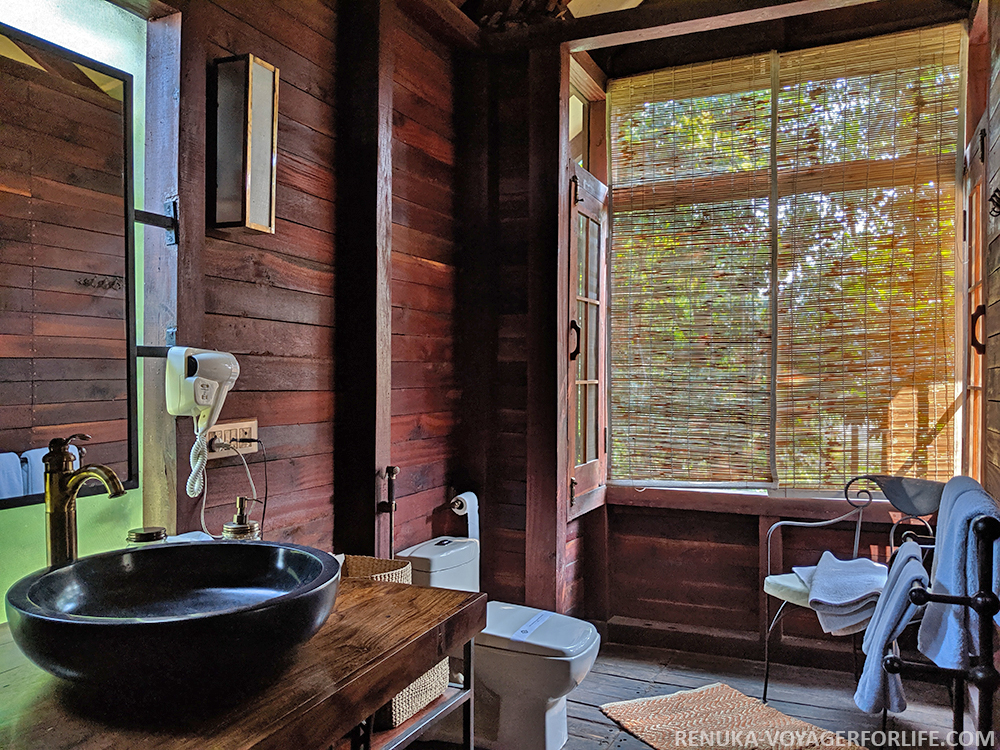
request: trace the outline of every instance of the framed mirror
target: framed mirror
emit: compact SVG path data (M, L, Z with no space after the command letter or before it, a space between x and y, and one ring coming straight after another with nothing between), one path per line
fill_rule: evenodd
M0 24L0 90L4 104L0 112L0 509L43 502L42 459L50 439L80 433L92 435L81 463L103 463L114 469L128 489L138 487L138 442L135 315L135 249L132 140L133 83L131 75ZM86 485L83 493L103 491Z

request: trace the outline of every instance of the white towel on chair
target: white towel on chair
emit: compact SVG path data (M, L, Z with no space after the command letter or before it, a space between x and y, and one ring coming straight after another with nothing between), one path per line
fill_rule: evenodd
M11 452L0 453L0 498L11 498L20 497L25 494L25 480L19 455Z
M806 583L810 590L809 606L814 609L835 612L845 612L856 609L876 600L884 587L888 572L886 566L865 558L860 558L844 561L837 558L829 551L825 551L817 565L813 568L801 567L793 567L793 571Z
M978 581L978 559L975 535L972 526L974 519L984 515L1000 519L1000 510L995 502L975 481L965 477L955 477L946 484L939 514L935 546L933 583L931 589L933 593L957 596L967 596L975 593ZM918 636L918 649L941 668L967 669L970 654L979 653L978 616L971 608L932 602L927 605ZM1000 581L1000 543L994 543L994 568L990 584L995 592ZM999 614L994 621L1000 621Z
M809 607L815 611L822 627L826 633L848 634L862 630L872 615L887 577L886 566L864 558L845 561L837 559L830 551L825 551L817 565L812 567L793 567L793 571L799 576L809 589Z
M862 710L869 713L879 713L884 707L893 712L900 712L907 708L900 675L886 673L882 666L882 661L889 648L920 608L909 601L909 592L915 580L927 587L929 578L922 562L921 550L917 542L907 541L898 549L884 589L865 634L862 647L866 659L854 698L856 705Z
M865 630L876 608L876 602L873 600L859 607L846 611L838 611L832 612L816 611L818 621L825 632L837 636L850 635Z

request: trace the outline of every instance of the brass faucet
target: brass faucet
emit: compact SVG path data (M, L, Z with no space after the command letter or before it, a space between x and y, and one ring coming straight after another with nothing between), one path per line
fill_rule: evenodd
M49 443L49 452L42 457L45 467L45 496L48 563L50 567L59 567L74 561L77 556L77 535L76 498L82 484L94 478L103 483L110 497L118 497L126 493L117 475L110 468L98 464L83 466L79 470L73 471L75 458L68 448L72 440L90 440L90 435L76 434L66 438L54 438Z

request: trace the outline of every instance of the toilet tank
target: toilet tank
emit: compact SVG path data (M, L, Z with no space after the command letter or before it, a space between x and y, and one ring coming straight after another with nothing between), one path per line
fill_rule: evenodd
M396 558L407 560L411 563L413 584L417 585L475 592L479 591L479 541L475 539L445 536L435 538L408 548L398 553Z

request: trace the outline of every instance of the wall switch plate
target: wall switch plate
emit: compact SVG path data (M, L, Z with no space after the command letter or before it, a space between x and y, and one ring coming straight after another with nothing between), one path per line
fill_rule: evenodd
M255 443L236 443L238 438L251 438L256 439L258 435L257 419L239 421L221 422L216 423L208 432L207 438L209 447L208 456L209 460L235 456L234 452L226 448L213 449L212 443L213 439L232 444L240 454L248 454L257 452L259 446Z

